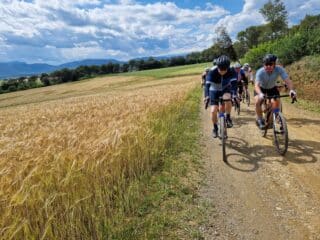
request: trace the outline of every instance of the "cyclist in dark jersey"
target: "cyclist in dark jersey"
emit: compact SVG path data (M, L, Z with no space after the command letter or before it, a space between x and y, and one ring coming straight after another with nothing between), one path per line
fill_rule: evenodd
M209 71L206 77L205 94L205 101L210 100L211 110L211 114L213 125L213 129L212 134L215 139L218 135L218 128L217 123L218 121L217 116L219 101L219 97L223 96L223 99L231 99L231 92L236 91L237 83L237 74L233 68L230 68L230 61L228 57L223 55L218 58L215 61L217 67ZM226 110L226 117L227 127L232 127L233 125L230 114L232 106L231 101L225 101L222 111Z
M208 73L210 69L209 67L205 68L205 71L202 73L201 78L201 86L204 87L205 86L206 76Z
M236 63L234 66L235 71L237 72L237 76L238 90L240 101L242 100L242 96L244 88L244 86L246 90L248 87L248 80L246 76L245 71L242 69L240 68L242 67L240 63Z
M279 92L277 86L277 79L280 75L282 79L285 82L289 89L291 98L296 98L296 93L293 88L293 84L288 75L283 67L276 65L277 56L271 54L267 54L263 59L264 66L259 69L256 73L255 89L254 93L255 99L255 104L257 119L257 123L260 129L265 129L265 123L262 117L261 103L264 98L264 94L271 96L278 96ZM275 98L277 99L272 99L272 105L273 111L279 111L280 102L279 98Z

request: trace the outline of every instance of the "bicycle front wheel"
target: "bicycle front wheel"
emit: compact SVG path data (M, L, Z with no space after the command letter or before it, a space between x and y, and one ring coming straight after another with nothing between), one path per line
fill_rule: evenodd
M226 145L227 131L226 126L225 119L224 117L220 117L220 123L219 123L221 143L222 147L222 158L224 162L227 162L226 151Z
M274 141L276 149L279 154L283 155L287 152L288 146L288 133L286 121L281 112L277 112L279 113L273 113L273 125Z
M248 90L247 91L246 97L246 101L248 108L250 105L250 94Z

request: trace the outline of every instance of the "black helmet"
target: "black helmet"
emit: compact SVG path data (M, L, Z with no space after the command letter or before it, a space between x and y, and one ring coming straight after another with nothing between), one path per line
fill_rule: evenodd
M228 57L224 55L222 55L216 59L216 64L218 68L224 70L229 68L230 66L230 61Z
M272 54L266 54L264 58L263 59L263 63L266 64L275 63L277 59L277 56Z

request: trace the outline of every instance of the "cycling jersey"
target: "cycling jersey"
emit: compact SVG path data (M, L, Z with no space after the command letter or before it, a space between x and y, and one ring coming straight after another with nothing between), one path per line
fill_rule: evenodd
M243 69L239 69L241 70L237 73L238 75L238 87L239 85L242 86L242 80L246 86L247 84L248 86L248 78L247 78L244 70Z
M273 72L271 73L267 73L263 67L258 70L256 74L256 83L258 83L261 88L268 89L274 88L277 84L276 85L277 81L276 81L279 76L284 80L288 78L288 75L284 69L285 68L283 68L279 66L275 66Z
M217 68L214 69L209 71L206 77L205 94L206 97L210 96L211 101L211 105L213 105L213 102L216 103L220 95L224 93L231 93L231 91L236 91L237 87L237 75L236 71L232 68L228 68L227 72L223 76L219 73Z
M245 67L241 69L244 71L246 78L252 82L253 80L253 76L252 69L250 67L246 68Z

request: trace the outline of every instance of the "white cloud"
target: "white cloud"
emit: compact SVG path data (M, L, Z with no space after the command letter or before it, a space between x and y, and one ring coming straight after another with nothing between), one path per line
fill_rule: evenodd
M223 24L234 39L238 32L250 26L264 23L264 19L258 11L267 0L245 0L242 11L233 15L222 7L208 3L204 10L199 7L192 9L179 8L173 1L143 4L133 0L49 0L20 1L16 0L2 0L0 4L0 45L1 49L0 61L25 59L28 63L40 58L53 63L63 62L82 58L101 57L105 58L110 56L124 60L135 57L189 52L206 48L211 45L215 27ZM296 1L286 0L285 2L291 23L302 19L306 13L314 14L320 11L320 1L316 0Z

